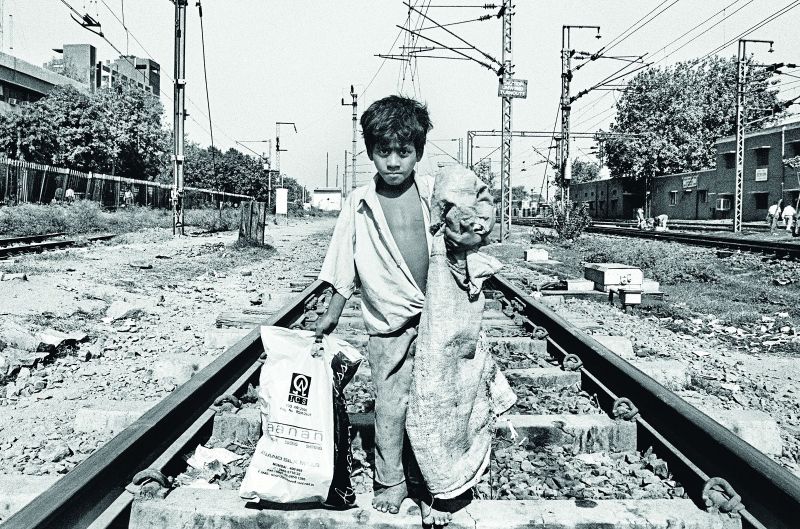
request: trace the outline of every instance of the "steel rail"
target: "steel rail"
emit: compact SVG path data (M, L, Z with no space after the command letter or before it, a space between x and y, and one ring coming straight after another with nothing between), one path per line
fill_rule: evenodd
M632 228L617 228L588 226L587 231L593 233L660 240L677 242L708 247L736 249L745 251L774 253L790 257L795 259L800 257L800 243L786 243L774 241L763 241L713 235L699 235L676 232L666 232L644 231Z
M579 356L586 371L615 395L629 398L639 410L638 429L644 439L672 451L671 462L691 498L702 507L702 487L707 477L724 477L741 497L746 510L743 516L744 527L758 528L762 525L774 529L797 529L797 516L800 511L800 479L709 417L597 342L568 323L547 307L537 302L506 279L495 275L486 286L499 290L508 300L519 300L522 304L524 316L548 331L550 340L562 350ZM657 450L661 458L668 455Z
M66 240L38 242L22 245L0 247L0 258L10 255L32 253L38 253L47 250L70 247L74 246L81 241L78 239L64 239ZM93 242L103 240L108 240L116 236L112 234L88 236L85 240L89 242Z
M0 238L0 246L7 246L15 244L20 244L41 241L50 238L66 235L64 232L56 232L56 233L11 237Z
M127 527L127 517L132 496L126 489L135 474L154 465L164 470L175 463L185 446L191 442L214 415L208 411L215 398L238 382L242 384L255 372L261 352L260 331L256 328L148 411L139 419L108 442L3 524L3 529L45 529L66 528L79 529L105 527ZM321 294L325 285L319 281L315 281L295 298L293 302L265 321L266 325L288 326L302 317L307 301ZM106 510L116 512L113 517Z

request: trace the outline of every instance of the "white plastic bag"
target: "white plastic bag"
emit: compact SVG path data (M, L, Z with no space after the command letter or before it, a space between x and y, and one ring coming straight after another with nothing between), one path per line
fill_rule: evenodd
M240 488L240 497L250 500L263 500L282 503L326 501L334 472L334 439L331 353L325 353L320 344L315 344L314 332L263 326L260 333L267 357L261 369L259 395L262 413L262 434Z

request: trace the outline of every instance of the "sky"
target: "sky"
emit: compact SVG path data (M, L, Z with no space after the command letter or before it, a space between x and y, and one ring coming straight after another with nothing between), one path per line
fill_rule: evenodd
M400 47L410 45L408 34L397 26L421 28L420 33L448 47L473 48L501 60L502 26L500 18L446 26L463 41L433 26L471 20L498 11L483 9L484 0L290 0L202 0L209 96L215 145L224 150L234 147L252 155L238 140L257 153L268 151L268 143L250 143L276 137L276 121L294 122L296 127L280 125L280 170L310 188L336 184L337 165L340 180L352 136L351 83L358 95L358 115L372 102L390 94L405 94L427 103L434 124L419 170L432 172L441 164L455 163L460 139L470 130L501 130L501 105L496 74L475 61L430 58L407 61L379 58L377 54L400 54ZM513 101L513 130L552 131L556 125L560 86L562 25L598 25L601 38L591 29L570 29L571 48L592 53L605 44L611 57L645 56L644 60L660 67L703 56L783 7L798 6L745 37L775 41L773 54L766 45L749 44L756 61L800 63L800 0L517 0L512 25L514 77L528 80L527 98ZM64 2L98 20L107 39L120 51L156 60L162 67L162 102L165 106L165 124L171 121L174 65L174 4L165 0L2 0L2 51L39 65L56 55L52 50L65 44L90 43L97 47L101 61L119 56L110 45L74 22ZM189 139L205 146L210 144L199 15L195 0L190 0L187 10L186 80ZM542 188L549 139L515 138L512 145L511 183L539 192ZM621 92L594 90L574 103L572 113L572 131L591 132L608 128L614 117L614 102ZM607 58L589 63L573 74L572 93L592 86L627 63L622 59ZM472 160L489 157L499 173L499 137L478 137ZM782 77L781 98L800 96L800 71L795 78ZM359 153L357 183L364 183L374 172L367 156ZM592 140L576 140L571 147L572 154L592 160ZM736 55L736 42L719 51L724 56ZM427 14L429 21L410 11L404 1ZM455 51L437 50L428 54L456 57ZM479 52L467 48L461 52L486 60ZM358 152L364 150L359 132ZM431 44L418 38L416 46Z

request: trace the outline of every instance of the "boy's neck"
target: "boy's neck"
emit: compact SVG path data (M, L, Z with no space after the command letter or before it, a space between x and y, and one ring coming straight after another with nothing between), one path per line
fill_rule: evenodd
M415 180L415 172L412 172L410 176L402 183L400 185L394 186L389 185L379 176L376 183L376 192L381 195L390 198L398 197L407 191L410 187L414 185Z

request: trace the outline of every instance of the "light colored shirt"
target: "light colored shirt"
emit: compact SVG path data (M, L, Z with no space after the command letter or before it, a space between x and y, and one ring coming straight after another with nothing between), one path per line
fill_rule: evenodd
M773 204L768 210L768 214L773 216L777 216L780 212L780 208L777 204Z
M790 205L788 205L783 209L782 213L782 217L790 217L794 216L796 212L794 207Z
M366 330L371 335L390 333L400 328L423 310L424 294L416 283L392 236L376 194L376 177L368 184L353 190L346 200L337 221L329 247L318 278L329 283L342 296L349 298L358 285L361 289L361 307ZM430 199L432 195L434 179L427 175L416 174L414 178L420 199L429 254L433 239L430 230Z

